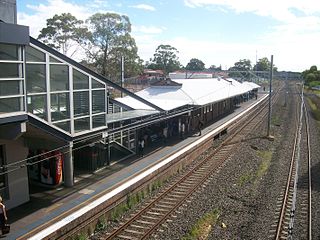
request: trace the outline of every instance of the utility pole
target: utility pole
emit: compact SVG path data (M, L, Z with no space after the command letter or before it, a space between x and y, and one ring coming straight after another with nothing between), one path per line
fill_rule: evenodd
M273 140L274 138L275 137L270 135L271 121L271 110L272 112L271 103L272 86L273 72L273 55L271 55L271 62L270 71L269 88L269 109L268 120L267 137L268 139Z
M124 83L124 58L122 55L121 60L121 87L123 87ZM123 91L121 91L121 99L123 96Z

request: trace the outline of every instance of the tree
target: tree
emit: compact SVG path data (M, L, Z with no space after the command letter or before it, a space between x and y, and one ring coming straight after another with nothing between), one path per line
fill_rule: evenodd
M96 13L87 20L87 23L91 32L86 41L86 51L89 63L90 63L103 75L115 81L120 80L121 70L121 57L124 57L125 63L125 77L134 76L142 72L142 61L137 53L138 51L134 38L130 35L131 31L131 24L129 19L127 16L114 13Z
M218 67L214 66L216 65L211 65L209 68L209 70L214 71L221 71L221 65Z
M84 36L88 34L87 28L83 26L83 21L79 20L75 17L69 13L63 13L60 15L55 15L51 18L47 20L47 27L43 28L39 34L38 39L42 41L49 46L54 48L66 55L71 48L78 45ZM75 49L72 54L69 54L70 58L76 51Z
M250 76L249 71L252 69L251 62L249 59L242 59L235 63L233 67L229 68L230 73L229 74L230 77L247 78Z
M253 70L256 71L270 71L271 63L268 59L269 58L266 57L259 59L257 63L254 65ZM276 68L274 64L273 66L273 71L277 72L277 66Z
M201 60L194 58L192 58L186 66L186 70L195 71L201 71L205 69L205 65Z
M311 68L302 72L302 76L304 80L306 85L311 85L312 81L313 82L319 81L320 83L320 71L317 70L317 66L314 65L310 67ZM318 83L314 83L314 84L319 85Z
M165 74L167 74L173 71L175 71L181 68L181 65L177 57L178 51L177 49L169 45L159 45L155 51L153 59L150 59L150 63L148 67L148 68L152 69L156 69L163 70Z

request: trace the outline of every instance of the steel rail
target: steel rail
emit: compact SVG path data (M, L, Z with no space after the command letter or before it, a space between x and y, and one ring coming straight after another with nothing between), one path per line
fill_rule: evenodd
M307 143L308 167L308 239L311 240L312 238L312 173L311 168L312 170L311 153L311 149L310 132L309 119L309 115L305 104L304 103L305 120L306 126L307 139Z
M182 198L172 206L170 210L167 212L150 227L145 231L147 232L140 233L139 239L144 239L151 235L154 230L162 223L167 219L170 214L174 211L192 194L199 186L203 184L214 171L221 166L221 164L225 161L232 155L232 151L230 151L230 145L227 144L236 136L242 138L250 132L263 120L267 114L266 107L268 106L266 101L264 106L257 109L251 115L251 120L246 122L240 126L240 128L236 129L234 133L229 136L225 141L208 156L202 161L185 174L176 182L171 186L150 202L142 209L135 213L134 216L112 232L102 239L112 239L118 236L136 220L138 220L142 215L146 213L166 196L175 189L184 181L190 178L199 169L211 160L215 156L224 149L229 148L228 150L223 153L218 162L213 160L207 167L207 171L202 178L195 183L192 188L188 190ZM255 126L248 127L251 122ZM262 111L265 111L265 114L261 114ZM234 148L240 145L237 143ZM260 118L256 117L260 114ZM247 131L243 130L247 127ZM273 96L278 96L278 93ZM256 122L254 123L254 119ZM243 131L245 132L243 135Z

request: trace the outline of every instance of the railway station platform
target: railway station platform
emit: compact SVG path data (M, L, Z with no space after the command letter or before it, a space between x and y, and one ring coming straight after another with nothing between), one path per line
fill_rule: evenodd
M11 231L8 235L0 237L3 239L27 239L31 236L43 230L43 226L49 222L53 223L61 219L60 215L74 212L80 204L87 203L89 204L93 199L97 199L97 197L107 193L116 186L123 184L131 176L136 174L162 160L173 153L196 141L226 122L229 121L242 112L259 102L267 94L263 93L258 93L258 100L253 99L242 103L240 107L230 114L209 126L202 129L202 135L188 135L183 139L168 139L167 143L160 143L152 148L145 147L145 155L142 157L135 156L102 169L91 174L85 174L77 173L75 176L75 183L73 187L68 188L63 186L53 189L41 187L34 188L30 194L30 202L8 211L8 221L11 226Z

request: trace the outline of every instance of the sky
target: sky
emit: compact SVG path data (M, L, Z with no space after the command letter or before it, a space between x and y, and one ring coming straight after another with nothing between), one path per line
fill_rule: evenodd
M77 18L83 20L98 12L104 13L112 12L128 16L132 25L131 35L136 41L139 56L145 61L150 60L159 44L169 44L177 49L180 63L185 66L192 58L196 58L204 62L207 68L213 65L228 69L241 59L250 59L253 66L260 58L266 57L270 60L272 54L275 66L281 71L304 71L314 65L320 66L320 0L159 0L155 1L147 0L17 0L18 24L30 26L30 35L36 38L42 28L46 27L46 19L52 18L54 14L60 14L69 12Z

